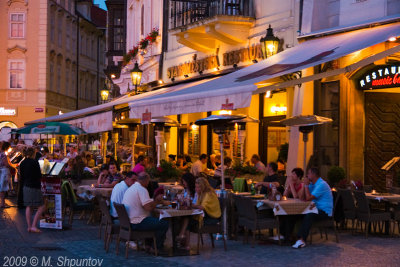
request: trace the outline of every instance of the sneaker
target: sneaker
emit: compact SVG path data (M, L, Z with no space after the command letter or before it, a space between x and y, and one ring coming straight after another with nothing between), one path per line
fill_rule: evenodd
M128 244L129 248L133 249L134 250L138 249L137 248L137 244L133 241L129 241Z
M296 249L300 248L304 248L306 246L305 242L300 239L299 240L295 241L297 242L291 247Z
M269 237L269 239L275 241L284 240L285 239L284 236L280 235L275 235L277 236Z

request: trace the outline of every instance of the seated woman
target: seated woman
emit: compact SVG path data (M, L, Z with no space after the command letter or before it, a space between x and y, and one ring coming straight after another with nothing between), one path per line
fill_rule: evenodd
M188 170L188 165L186 164L186 160L184 156L182 155L178 155L177 158L176 166L179 170L186 171Z
M191 199L191 203L195 204L197 200L197 197L195 189L195 184L196 180L194 176L190 173L184 173L182 177L182 185L184 188L184 192L183 197L185 198L189 198Z
M291 173L291 176L288 177L286 184L285 190L283 195L287 197L299 198L302 199L301 197L303 190L302 191L303 185L301 180L304 174L304 171L300 168L294 168Z
M103 164L100 168L100 173L97 181L97 185L95 186L101 185L99 184L103 184L105 183L107 179L109 174L108 169L109 169L107 164Z
M190 230L196 229L204 225L210 225L217 224L221 215L221 211L219 201L217 196L213 189L205 178L201 177L196 179L195 188L198 198L196 204L191 206L194 209L199 209L203 210L204 214L204 219L202 216L194 217L187 217L184 219L182 227L179 235L177 239L184 242L185 248L186 250L190 250Z

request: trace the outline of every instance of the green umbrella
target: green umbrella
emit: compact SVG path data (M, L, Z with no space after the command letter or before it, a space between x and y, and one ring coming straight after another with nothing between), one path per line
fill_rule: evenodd
M66 135L78 135L85 134L86 132L80 128L65 123L57 122L45 122L43 123L38 123L30 125L17 129L13 130L12 133L21 134L45 134Z

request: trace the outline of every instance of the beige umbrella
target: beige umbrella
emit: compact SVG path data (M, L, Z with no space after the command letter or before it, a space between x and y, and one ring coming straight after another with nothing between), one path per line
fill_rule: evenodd
M303 166L304 172L306 169L306 146L308 139L308 134L313 131L313 126L332 122L333 120L330 118L323 117L315 115L299 115L286 119L282 120L279 122L287 126L295 127L299 127L299 131L303 133L304 151L304 161Z

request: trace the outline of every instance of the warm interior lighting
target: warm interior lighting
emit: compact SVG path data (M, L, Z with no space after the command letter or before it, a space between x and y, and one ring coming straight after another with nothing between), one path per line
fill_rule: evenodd
M100 91L101 100L103 101L107 101L109 96L109 91L106 89L104 89Z
M191 128L193 131L197 131L199 128L199 126L195 124L193 124L192 123Z
M133 69L131 71L131 80L133 85L135 86L139 86L141 81L142 76L142 72L143 72L139 67L137 62L136 62Z
M220 110L219 112L218 110L218 115L231 115L232 113L232 111L230 110Z
M124 120L125 118L125 116L123 115L121 115L121 120Z
M272 92L271 91L267 91L265 95L265 98L272 98Z
M111 74L111 78L113 79L117 77L116 76L115 74Z
M163 80L158 80L159 85L160 84L163 84Z
M4 153L7 155L11 153L12 152L12 148L10 146L9 149Z
M277 106L272 106L270 110L271 110L272 113L286 113L287 111L287 107L285 106L275 105Z
M60 115L64 114L61 110L57 113Z
M396 41L398 39L395 37L390 37L388 40L392 42Z

